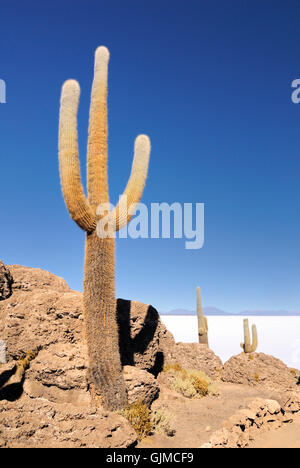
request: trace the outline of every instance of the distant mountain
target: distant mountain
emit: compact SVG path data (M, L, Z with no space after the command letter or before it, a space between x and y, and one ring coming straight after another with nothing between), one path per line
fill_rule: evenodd
M213 307L209 307L203 307L203 311L205 315L233 315L220 309Z
M195 311L192 311L184 309L173 309L175 310L167 311L160 312L160 315L191 315L195 315Z
M166 312L160 312L161 315L196 315L196 311L192 311L184 309L176 309ZM205 307L204 306L203 311L205 315L219 315L217 316L224 315L234 315L213 307Z
M300 310L299 312L295 311L286 311L282 310L274 311L269 311L258 310L254 311L244 311L240 313L236 314L238 315L251 316L300 316Z
M267 311L261 310L245 311L238 313L229 313L217 308L213 307L204 307L203 310L204 314L208 316L300 316L300 312L294 311L286 311L282 310L274 311ZM184 309L177 309L169 311L159 313L162 315L171 315L175 316L182 315L188 315L186 316L196 315L196 311L192 311Z

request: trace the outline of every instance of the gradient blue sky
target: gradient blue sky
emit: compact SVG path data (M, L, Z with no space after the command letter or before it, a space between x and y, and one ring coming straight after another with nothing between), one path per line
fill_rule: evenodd
M139 133L147 133L151 137L152 147L149 176L143 198L143 202L205 202L205 246L200 250L184 250L184 240L117 240L117 296L151 303L161 311L176 308L194 309L195 287L201 284L204 305L216 306L230 312L236 312L246 309L273 309L300 310L300 214L300 157L300 106L291 102L291 81L300 77L300 1L264 0L172 0L89 0L11 1L0 5L0 78L7 82L7 103L0 106L1 206L0 256L5 262L43 268L65 278L73 289L81 289L84 247L84 235L68 216L60 190L57 157L57 134L60 87L65 79L76 78L82 89L79 117L79 130L82 170L85 177L85 154L94 50L99 44L110 48L109 85L109 178L111 201L115 202L125 186L130 170L134 137Z

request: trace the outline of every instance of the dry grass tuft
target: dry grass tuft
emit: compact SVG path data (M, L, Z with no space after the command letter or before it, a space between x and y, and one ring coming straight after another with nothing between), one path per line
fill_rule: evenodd
M180 393L184 396L188 398L200 398L206 395L211 394L216 395L218 392L216 387L211 380L204 372L196 370L189 370L183 369L178 363L174 363L168 365L164 367L163 371L171 374L173 378L172 384L171 385L174 390Z
M172 428L172 424L173 418L172 414L166 410L162 408L159 409L155 410L154 410L151 415L151 419L153 427L153 432L164 434L171 437L175 435L176 430Z
M148 435L153 431L153 423L151 419L151 415L149 410L146 405L141 402L137 402L130 405L126 408L117 412L121 415L126 418L136 432L137 434L138 440L141 440Z

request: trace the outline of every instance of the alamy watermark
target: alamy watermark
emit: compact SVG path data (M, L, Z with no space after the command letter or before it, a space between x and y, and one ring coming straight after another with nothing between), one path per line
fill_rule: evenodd
M0 79L0 104L5 104L6 102L6 84L4 80Z
M185 244L185 249L189 250L202 248L204 244L204 203L184 203L174 202L171 205L165 202L159 203L151 203L150 209L143 203L135 203L128 206L126 194L119 197L118 209L116 210L113 204L107 203L100 204L97 209L97 214L100 218L97 224L97 234L99 238L129 238L136 239L140 238L145 239L157 239L161 238L166 239L186 239ZM127 218L132 216L130 223L127 226ZM123 228L116 232L117 224Z
M291 99L294 104L298 104L300 101L300 79L294 79L291 84L291 88L297 88L292 92Z

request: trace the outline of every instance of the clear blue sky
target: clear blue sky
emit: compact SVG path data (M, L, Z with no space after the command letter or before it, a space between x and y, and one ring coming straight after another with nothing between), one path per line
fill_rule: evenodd
M291 81L300 77L300 1L264 0L150 0L89 0L11 1L0 5L0 78L7 82L7 103L0 106L1 206L0 256L5 262L43 268L65 278L73 289L81 289L84 247L84 235L68 216L60 190L57 157L57 134L60 87L65 79L76 78L82 89L79 117L79 130L82 170L85 177L85 155L90 91L92 82L94 49L99 45L107 45L111 54L109 73L109 179L111 199L114 203L122 191L129 175L134 137L141 132L151 136L152 148L149 176L143 198L143 202L205 202L205 246L199 250L184 250L184 240L118 240L117 245L117 296L151 303L161 311L176 308L194 309L196 285L201 285L204 305L216 306L231 312L247 309L273 309L300 310L300 106L291 102Z

